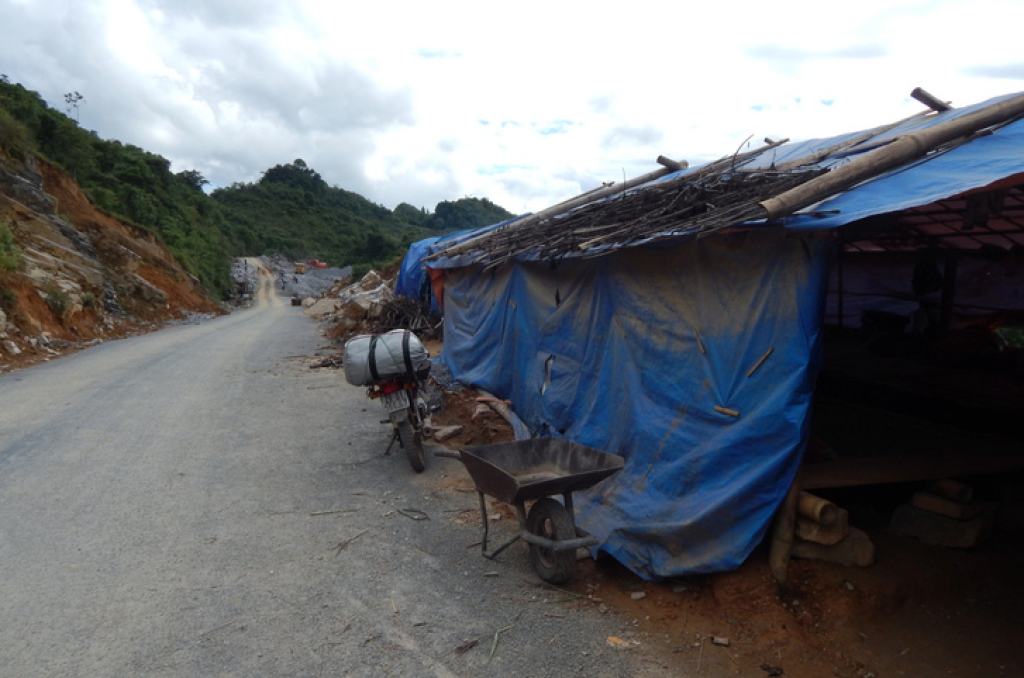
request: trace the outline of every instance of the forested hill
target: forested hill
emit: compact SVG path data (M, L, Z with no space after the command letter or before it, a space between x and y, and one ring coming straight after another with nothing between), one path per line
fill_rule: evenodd
M438 204L434 213L403 203L393 211L369 201L358 194L328 185L319 174L299 158L291 163L268 169L259 181L251 184L237 184L213 191L211 196L225 217L225 231L230 241L238 244L244 251L253 253L280 252L297 256L308 255L336 265L353 265L358 275L361 268L379 267L393 259L415 241L439 233L494 224L513 215L486 199L468 198Z
M467 198L438 204L434 213L402 203L393 211L330 184L301 160L269 168L256 183L238 183L206 194L207 180L196 170L172 172L168 159L120 141L102 139L62 112L48 106L38 94L0 75L0 154L20 160L27 154L38 154L64 169L74 178L97 208L158 236L172 254L218 298L230 289L229 264L232 257L278 253L297 258L317 258L338 266L352 265L357 273L396 258L413 240L453 230L485 226L509 218L512 214L485 199Z

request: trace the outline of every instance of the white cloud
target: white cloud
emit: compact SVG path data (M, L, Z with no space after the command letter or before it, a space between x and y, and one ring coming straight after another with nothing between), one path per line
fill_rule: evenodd
M105 137L135 144L171 159L175 170L197 168L215 185L254 180L271 166L301 157L328 181L390 207L402 201L432 209L437 202L470 195L489 198L513 211L537 210L597 185L652 170L659 154L698 163L732 153L747 139L820 137L887 123L921 109L907 94L918 85L960 106L1024 88L1024 62L1017 48L1017 29L1024 19L1024 3L1000 0L864 0L840 13L829 3L802 1L685 4L666 0L605 9L592 3L523 1L503 6L468 1L365 3L252 0L110 0L85 4L71 0L0 0L0 70L62 108L63 92L82 91L81 124Z

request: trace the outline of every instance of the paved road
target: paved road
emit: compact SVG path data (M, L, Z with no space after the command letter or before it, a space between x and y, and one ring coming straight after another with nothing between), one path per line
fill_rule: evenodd
M492 563L468 547L479 539L475 494L451 491L451 481L464 471L455 460L435 458L425 474L415 475L400 455L381 456L388 437L361 390L347 385L338 371L308 369L321 339L314 323L276 298L269 276L256 305L227 317L105 344L54 362L0 377L0 677L209 676L608 676L677 675L647 651L614 651L605 639L629 634L630 622L590 604L551 602L563 597L539 587L518 544ZM412 520L409 507L425 512L429 520ZM479 644L460 654L456 649L475 639Z

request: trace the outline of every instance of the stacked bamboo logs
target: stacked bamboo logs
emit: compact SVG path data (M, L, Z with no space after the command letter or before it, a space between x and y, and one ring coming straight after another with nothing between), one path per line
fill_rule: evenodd
M867 567L874 562L874 546L867 534L849 525L848 512L829 501L801 490L798 496L792 553L793 557L820 559L851 566Z

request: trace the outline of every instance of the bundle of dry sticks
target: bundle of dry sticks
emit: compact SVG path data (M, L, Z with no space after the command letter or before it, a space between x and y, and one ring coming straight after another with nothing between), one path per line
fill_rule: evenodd
M704 236L751 219L763 218L764 210L758 205L762 200L787 190L821 174L822 170L804 170L791 172L739 171L711 174L695 178L684 176L588 204L565 214L537 220L517 229L514 224L480 243L483 260L490 265L497 265L520 254L529 252L543 261L574 253L587 257L605 255L610 248L617 248L643 241L689 234Z

